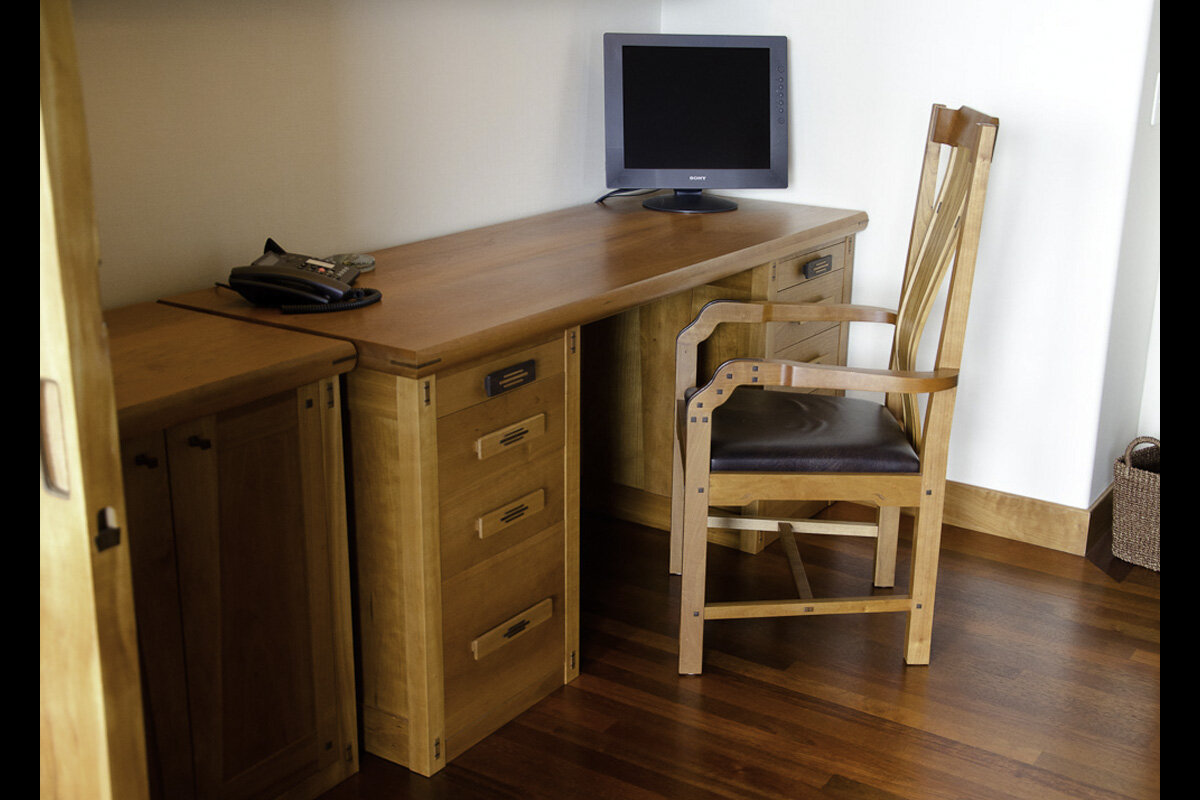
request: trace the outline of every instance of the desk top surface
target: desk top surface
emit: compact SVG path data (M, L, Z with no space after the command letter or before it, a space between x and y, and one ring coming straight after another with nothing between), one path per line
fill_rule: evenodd
M152 431L211 413L215 413L354 368L356 351L352 343L260 325L252 325L219 316L199 314L159 303L142 303L105 312L119 424L122 438Z
M645 210L638 199L618 198L603 204L588 204L375 251L376 269L362 275L356 285L381 290L381 302L346 312L284 315L273 309L255 308L233 291L215 287L162 299L164 303L350 341L357 347L359 366L412 377L427 374L613 314L857 232L868 225L865 212L739 198L737 211L711 214L675 214Z

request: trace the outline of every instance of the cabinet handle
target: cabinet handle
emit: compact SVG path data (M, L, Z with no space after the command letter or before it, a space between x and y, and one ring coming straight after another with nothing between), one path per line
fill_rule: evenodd
M157 468L158 463L158 459L154 457L148 456L145 454L138 454L134 459L134 464L138 466L144 466L151 469Z
M484 389L486 397L492 397L536 380L536 365L535 360L531 359L491 372L484 377Z
M540 413L534 416L484 435L475 441L475 451L480 461L545 433L545 413Z
M482 515L476 518L476 530L480 539L486 538L501 531L525 518L541 511L545 506L544 498L545 494L543 488L537 490L505 505Z
M212 445L211 440L197 435L192 435L187 440L187 445L191 447L197 447L203 450L210 449Z
M802 268L803 275L809 279L826 273L832 270L833 255L828 254L827 255L817 258L805 263Z
M547 598L521 613L505 621L472 641L470 647L475 660L479 660L529 632L553 616L553 598Z
M121 530L118 524L115 508L110 506L102 509L97 516L97 533L93 540L98 553L119 545L121 540Z

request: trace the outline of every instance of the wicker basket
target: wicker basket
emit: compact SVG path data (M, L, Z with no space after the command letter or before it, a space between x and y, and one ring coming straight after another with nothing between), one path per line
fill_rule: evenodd
M1160 572L1160 489L1159 440L1152 437L1138 437L1129 444L1123 457L1114 462L1112 553L1116 558ZM1153 446L1134 451L1136 446L1147 443Z

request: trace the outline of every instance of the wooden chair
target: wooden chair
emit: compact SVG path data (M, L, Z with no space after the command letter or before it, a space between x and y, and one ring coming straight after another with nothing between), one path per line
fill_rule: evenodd
M933 106L898 311L853 305L796 305L713 301L678 335L676 357L676 424L671 533L671 572L682 574L679 673L701 673L704 620L866 612L906 612L905 660L909 664L928 664L949 437L986 187L998 120L965 107L955 110ZM708 383L697 389L697 349L719 323L801 322L815 320L889 323L896 326L889 370L865 369L761 359L734 359L723 364ZM793 535L799 532L876 536L875 585L893 585L899 512L901 507L916 507L908 594L812 599ZM766 601L705 603L707 533L709 526L779 531L800 597ZM879 506L877 523L762 519L710 515L710 507L744 507L757 500L842 500ZM916 371L916 352L930 309L948 272L950 280L934 370ZM787 387L884 392L884 403L864 399L757 387ZM923 426L917 414L919 394L929 394ZM950 150L943 170L938 169L944 146Z

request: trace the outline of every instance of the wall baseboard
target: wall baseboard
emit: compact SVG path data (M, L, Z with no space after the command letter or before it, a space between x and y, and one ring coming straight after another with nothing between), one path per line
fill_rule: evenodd
M951 525L1083 556L1087 551L1092 513L1090 509L1081 509L948 480L944 512L944 522Z

